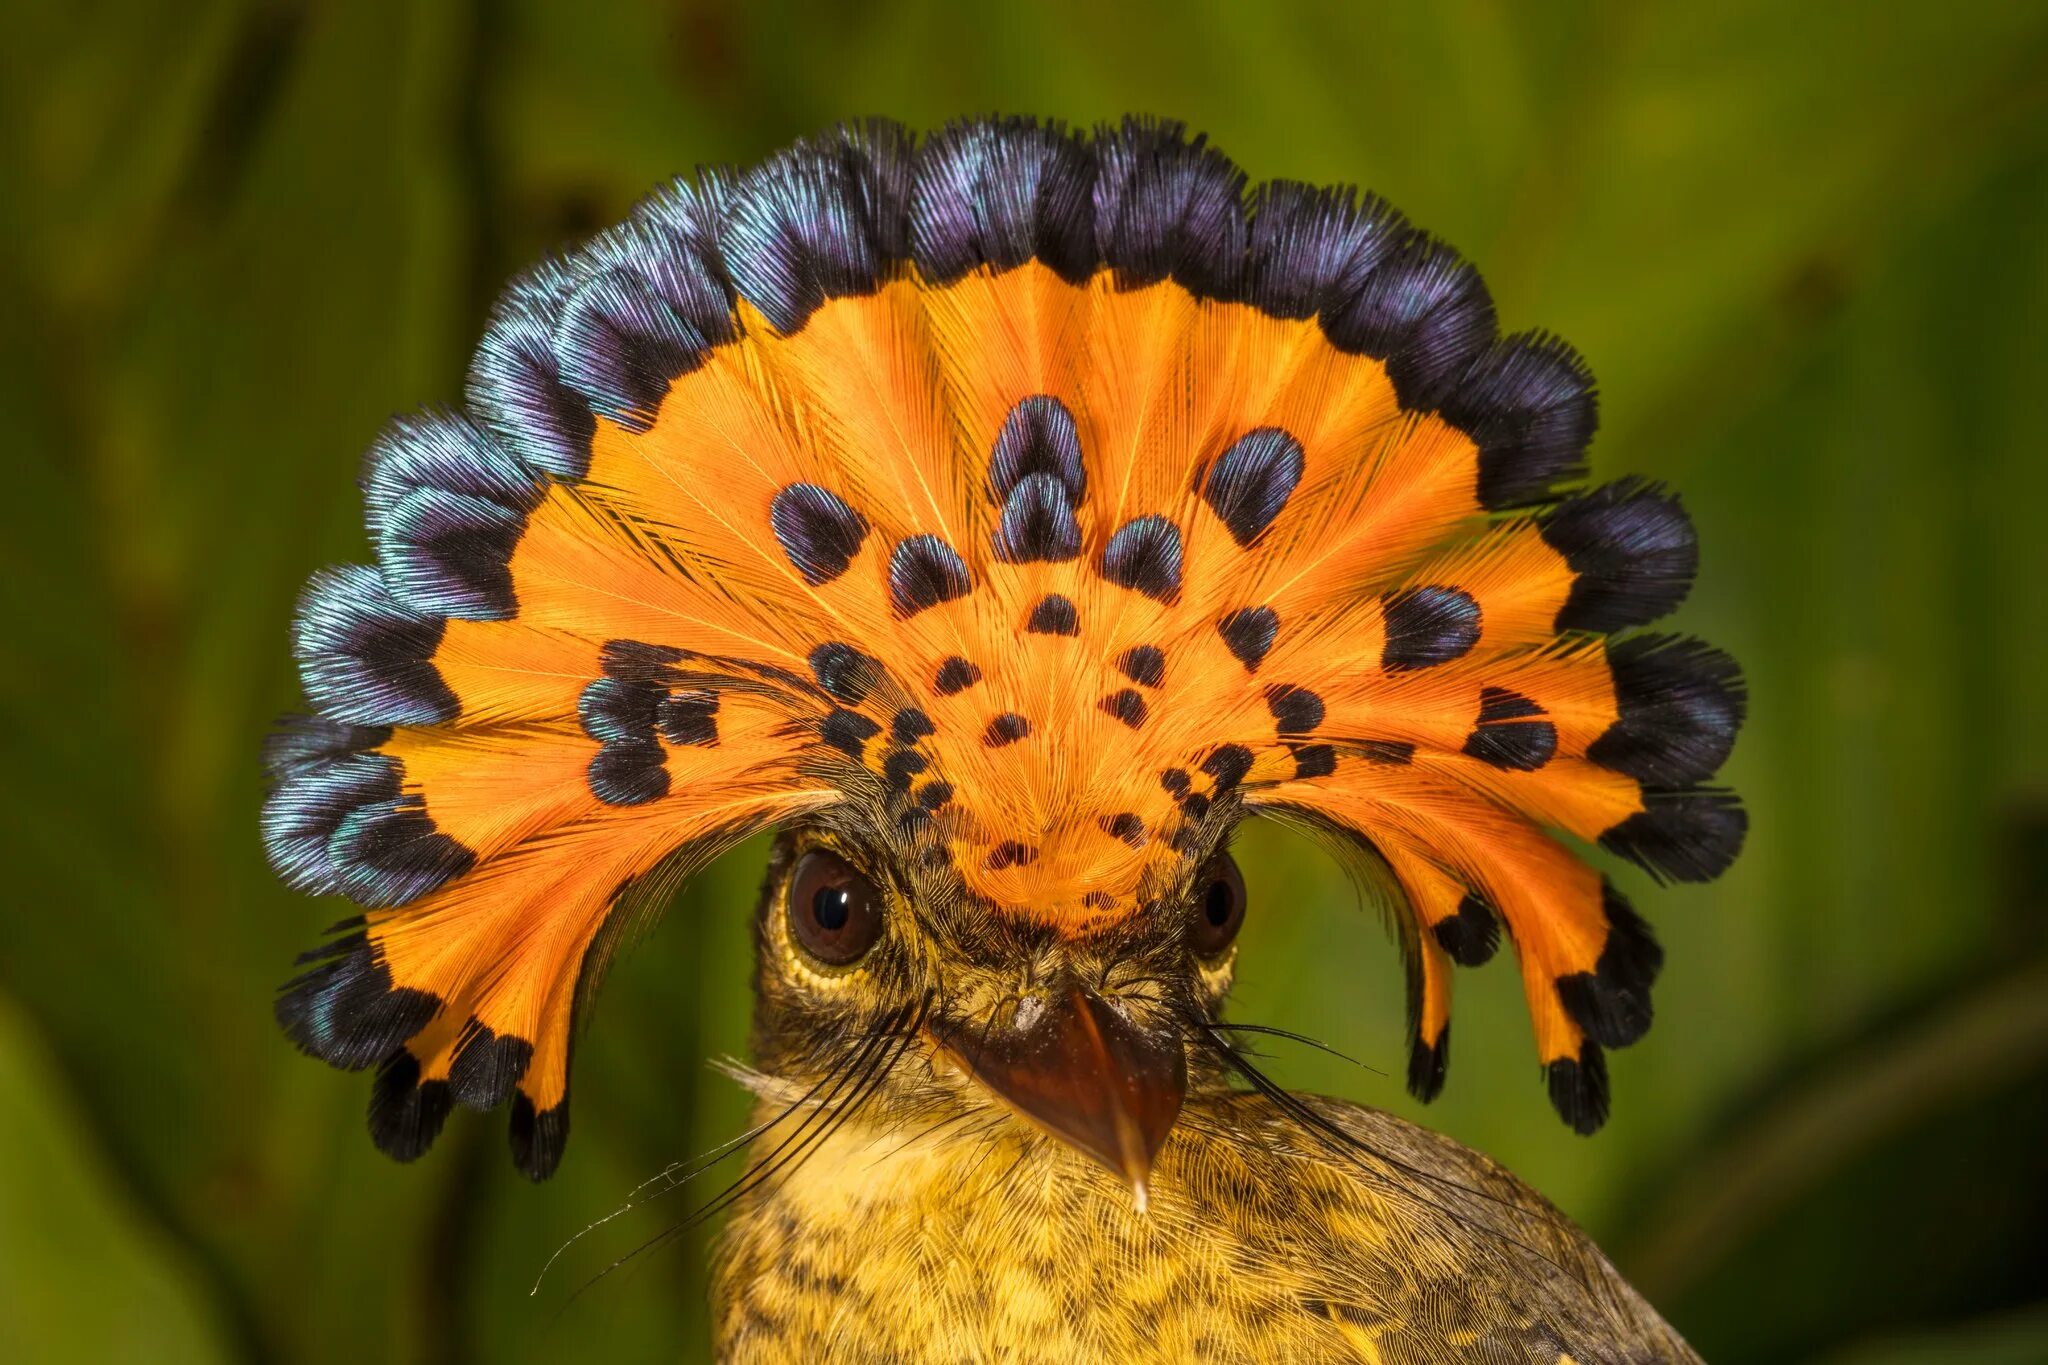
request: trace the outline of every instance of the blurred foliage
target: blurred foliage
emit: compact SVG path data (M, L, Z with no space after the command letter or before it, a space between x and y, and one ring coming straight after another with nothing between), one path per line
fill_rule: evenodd
M296 700L284 624L309 569L365 555L351 480L359 453L389 413L451 398L493 292L521 264L616 217L657 180L701 162L746 161L841 116L885 112L919 126L994 108L1097 121L1133 108L1187 117L1259 176L1370 184L1482 264L1510 327L1549 326L1581 346L1604 384L1601 472L1642 471L1683 487L1707 547L1703 584L1679 620L1745 661L1754 715L1729 775L1754 812L1750 850L1720 885L1640 895L1670 950L1655 1032L1615 1061L1616 1119L1590 1143L1564 1133L1545 1108L1511 969L1467 976L1449 1091L1426 1120L1499 1157L1581 1219L1712 1359L1870 1364L2048 1359L2048 942L2048 534L2048 404L2048 12L2037 5L1510 5L801 3L584 5L105 1L8 6L0 34L0 396L10 493L0 510L0 854L13 888L0 928L0 1346L7 1359L640 1360L703 1349L702 1240L641 1255L572 1302L574 1287L679 1215L681 1195L597 1229L527 1297L548 1254L647 1176L738 1131L742 1100L703 1060L743 1045L755 845L703 876L613 979L580 1057L577 1142L560 1178L530 1189L503 1159L502 1117L458 1116L432 1158L407 1170L376 1156L360 1129L366 1085L295 1056L267 1019L270 991L333 913L274 885L255 837L258 738ZM1244 839L1259 912L1244 948L1239 1014L1326 1037L1378 1070L1286 1052L1281 1077L1402 1110L1399 966L1336 870L1305 844L1269 829Z

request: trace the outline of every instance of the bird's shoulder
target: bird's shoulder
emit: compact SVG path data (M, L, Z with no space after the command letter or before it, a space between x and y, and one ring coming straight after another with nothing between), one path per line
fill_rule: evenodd
M1325 1315L1347 1336L1391 1358L1429 1360L1693 1361L1696 1356L1574 1223L1546 1199L1485 1154L1382 1110L1325 1097L1230 1094L1203 1105L1193 1117L1180 1177L1194 1189L1228 1188L1228 1196L1208 1202L1226 1215L1248 1252L1262 1264L1309 1266L1313 1289L1298 1296L1304 1313Z

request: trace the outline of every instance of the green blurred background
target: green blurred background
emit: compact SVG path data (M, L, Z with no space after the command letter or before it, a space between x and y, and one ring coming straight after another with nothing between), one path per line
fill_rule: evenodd
M607 1224L528 1293L549 1253L651 1174L738 1131L742 1098L705 1060L743 1046L755 845L703 876L613 979L579 1057L577 1134L561 1176L531 1188L505 1160L502 1116L457 1116L431 1157L407 1169L376 1156L361 1128L366 1084L295 1055L268 1019L271 991L339 909L287 895L266 872L256 833L258 740L296 697L285 623L309 569L366 555L352 481L360 452L389 414L453 396L494 290L539 255L613 220L658 180L703 162L745 162L842 116L884 112L920 126L998 108L1092 122L1137 109L1188 118L1258 176L1366 183L1482 264L1509 327L1549 326L1578 343L1603 381L1600 472L1642 471L1680 484L1703 532L1705 575L1677 623L1726 645L1748 666L1754 713L1729 775L1754 812L1749 851L1715 887L1637 892L1670 949L1655 1031L1615 1061L1616 1118L1596 1140L1573 1139L1547 1111L1510 966L1465 976L1450 1089L1425 1120L1499 1157L1574 1214L1715 1361L2048 1361L2048 533L2048 11L2037 5L1450 5L756 4L121 3L9 6L0 24L0 621L0 868L0 1359L527 1361L696 1357L706 1346L702 1240L655 1250L571 1301L576 1286L694 1204L694 1190ZM1245 839L1254 895L1238 1015L1319 1035L1379 1069L1278 1049L1281 1078L1407 1112L1398 958L1333 866L1284 834Z

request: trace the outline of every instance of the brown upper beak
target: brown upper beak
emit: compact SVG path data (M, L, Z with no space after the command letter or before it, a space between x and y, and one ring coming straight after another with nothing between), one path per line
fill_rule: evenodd
M1186 1087L1185 1053L1179 1034L1146 1035L1094 993L1074 985L1064 992L1026 999L1008 1027L933 1022L928 1028L937 1044L981 1084L1017 1112L1099 1162L1130 1184L1143 1211L1152 1161L1179 1113Z

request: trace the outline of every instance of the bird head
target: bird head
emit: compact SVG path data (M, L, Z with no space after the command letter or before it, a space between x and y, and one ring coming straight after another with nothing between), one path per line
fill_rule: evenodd
M949 866L924 864L886 831L808 826L782 835L771 860L757 919L758 984L755 1053L764 1071L803 1086L857 1073L891 1034L912 1034L915 1052L876 1076L894 1110L998 1106L1071 1145L1129 1183L1142 1200L1154 1156L1180 1111L1192 1068L1213 1078L1217 1067L1188 1037L1214 1019L1230 983L1246 904L1245 883L1229 852L1219 847L1183 860L1167 889L1146 914L1103 921L1076 934L1043 919L1011 917L976 899Z
M1676 495L1633 479L1575 491L1596 421L1591 376L1572 350L1543 333L1497 336L1492 300L1473 267L1374 197L1280 181L1260 186L1180 125L1135 119L1089 136L1029 119L979 119L919 139L888 122L836 128L749 169L666 186L621 225L512 285L479 345L462 410L399 419L374 445L361 483L377 563L318 572L301 597L293 644L312 711L272 741L264 840L287 882L361 907L281 994L277 1017L300 1047L340 1067L377 1069L371 1133L395 1157L423 1153L452 1107L511 1105L514 1160L536 1180L556 1168L568 1133L570 1036L623 916L749 833L780 831L759 925L760 1065L784 1083L891 1087L901 1101L1006 1107L1139 1186L1186 1095L1223 1057L1201 1047L1230 978L1244 889L1225 845L1240 819L1264 812L1309 825L1384 873L1411 970L1411 1090L1432 1099L1445 1081L1452 975L1513 944L1553 1105L1581 1133L1607 1115L1606 1050L1642 1036L1662 952L1621 891L1581 855L1590 842L1663 878L1712 878L1741 845L1742 809L1708 781L1729 753L1744 705L1734 664L1698 641L1638 632L1684 596L1699 556Z

